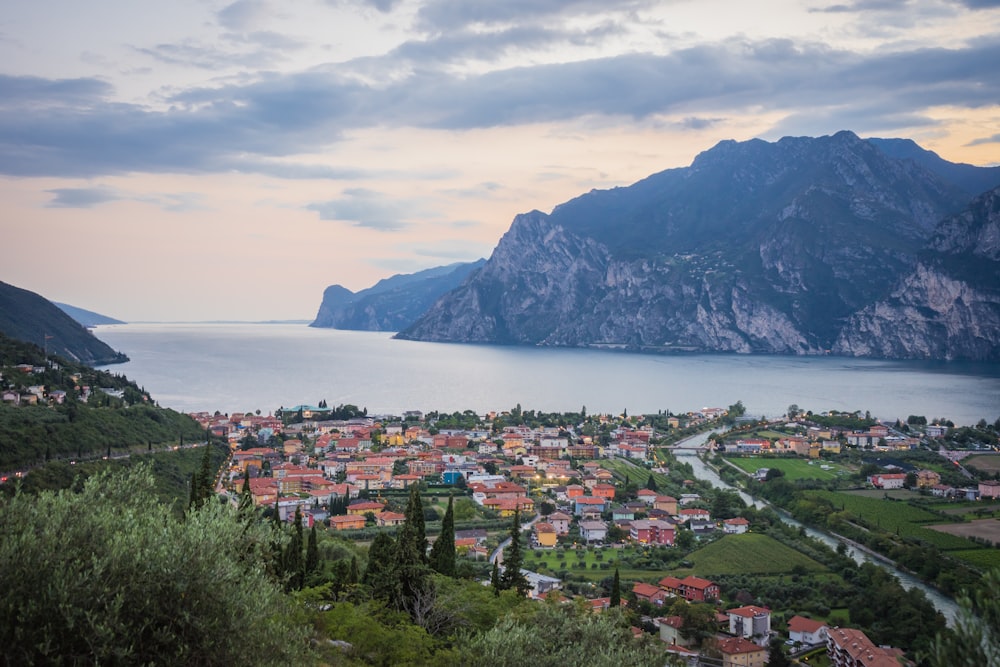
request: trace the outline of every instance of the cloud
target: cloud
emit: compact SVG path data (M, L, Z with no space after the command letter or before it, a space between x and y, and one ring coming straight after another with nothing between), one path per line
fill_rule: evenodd
M985 137L974 139L965 145L969 147L988 144L995 143L1000 143L1000 134L995 134L989 137Z
M267 6L264 0L238 0L225 7L217 13L217 19L222 26L232 30L245 30L259 19L266 15Z
M617 0L614 4L601 0L506 0L502 2L469 2L465 0L429 0L419 10L417 16L418 25L430 31L449 31L472 25L534 25L546 19L615 14L633 14L637 11L662 4L659 0Z
M46 190L46 192L54 195L52 200L45 206L51 208L91 208L99 204L123 199L115 190L101 186L88 188L62 188Z
M344 196L338 199L310 204L306 208L318 213L321 220L329 220L350 222L357 226L383 231L396 231L407 227L412 218L421 214L422 204L414 200L408 200L383 194L376 191L363 188L352 188L344 191Z
M942 105L975 108L996 104L995 90L1000 90L1000 38L975 40L960 48L918 48L865 54L788 40L732 40L680 49L665 54L635 53L571 62L506 68L479 74L457 74L435 69L415 69L378 85L355 76L349 66L325 67L289 74L264 73L251 82L235 81L185 90L165 99L168 109L109 102L113 90L102 80L0 76L0 174L32 176L85 176L138 172L210 173L237 170L277 174L287 178L357 178L356 170L295 164L295 156L319 153L336 158L336 144L351 130L375 127L462 130L557 122L573 119L607 119L616 122L654 122L664 114L690 119L692 130L719 116L733 117L747 109L796 113L805 106L811 114L828 117L836 129L878 125L871 121L902 116L921 117L925 108Z

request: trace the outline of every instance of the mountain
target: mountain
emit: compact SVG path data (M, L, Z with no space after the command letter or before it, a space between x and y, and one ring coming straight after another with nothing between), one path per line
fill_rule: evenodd
M816 354L830 351L850 317L887 296L899 279L916 268L918 258L942 217L962 211L970 199L966 187L910 157L900 159L847 131L824 137L787 137L777 141L724 141L696 157L690 167L662 171L628 187L592 191L555 208L550 215L537 211L517 216L483 268L439 301L398 337L420 340L617 348L654 351L719 351L749 353ZM854 353L846 342L836 349L843 354Z
M373 286L355 293L339 285L333 285L326 289L316 318L310 326L329 328L378 331L399 331L409 326L442 295L458 286L467 276L485 264L485 259L469 263L458 263L426 270L411 274L400 274L381 280Z
M0 281L0 331L14 339L32 343L52 354L91 366L125 362L129 359L123 354L115 351L92 334L83 326L55 305L37 294Z
M1000 360L1000 186L976 198L966 211L943 220L920 255L915 269L900 280L889 296L863 309L850 318L833 347L835 353L895 358Z
M121 324L125 322L112 318L87 310L63 303L53 302L57 307L83 326L90 328L98 325Z
M970 199L1000 184L1000 166L982 167L961 163L952 163L945 160L932 151L926 150L910 139L892 139L870 138L866 140L879 148L884 154L897 159L909 159L931 171L940 177L961 187L968 195Z

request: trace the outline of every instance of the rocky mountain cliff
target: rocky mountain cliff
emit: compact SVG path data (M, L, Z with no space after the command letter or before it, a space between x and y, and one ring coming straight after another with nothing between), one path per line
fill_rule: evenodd
M52 354L90 366L94 366L128 361L128 356L115 351L51 302L33 292L0 282L0 332L14 339L35 344Z
M373 286L355 293L339 285L332 285L326 289L316 317L310 326L325 328L378 331L399 331L409 326L441 296L459 285L466 277L484 264L484 259L469 263L458 263L410 274L396 275L380 281Z
M827 353L836 343L839 354L854 354L850 342L841 343L840 332L853 315L888 296L900 278L912 272L938 221L968 205L967 181L958 183L910 158L896 158L847 131L832 136L744 142L725 141L698 156L690 167L664 171L628 187L591 192L557 207L549 216L538 211L517 216L484 268L437 302L400 337L423 340L573 346L601 346L654 351L713 351L807 354Z
M863 309L849 319L833 347L834 353L895 358L1000 360L1000 188L996 188L976 198L966 211L946 219L939 225L914 269L898 283L889 296Z

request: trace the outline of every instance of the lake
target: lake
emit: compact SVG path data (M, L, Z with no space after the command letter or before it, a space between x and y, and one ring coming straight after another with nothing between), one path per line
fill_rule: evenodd
M655 355L596 350L431 343L393 340L391 333L346 331L312 328L301 324L216 323L143 323L96 327L96 336L132 359L106 369L124 374L146 389L160 405L182 411L270 411L302 404L354 404L374 414L398 414L406 410L473 411L505 410L520 403L525 410L568 411L649 413L664 410L682 412L708 407L725 407L741 400L751 415L780 416L794 403L804 410L867 410L880 419L905 419L909 414L948 418L960 425L1000 417L1000 364L945 362L902 362L829 357L758 356L727 354Z

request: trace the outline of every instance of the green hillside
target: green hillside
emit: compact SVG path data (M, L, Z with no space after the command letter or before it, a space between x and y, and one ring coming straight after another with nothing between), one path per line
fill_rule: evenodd
M0 332L17 340L33 343L53 354L90 366L124 362L128 360L127 356L114 350L96 337L64 311L40 295L0 281Z
M188 442L204 439L204 433L198 424L184 414L156 406L149 394L125 377L55 357L46 359L42 349L0 334L0 391L16 396L16 401L0 401L0 471L12 471L54 460L76 460L118 455L130 450L145 450L160 445L179 443L182 438ZM31 370L17 368L23 364L31 366ZM34 396L32 405L27 396Z

